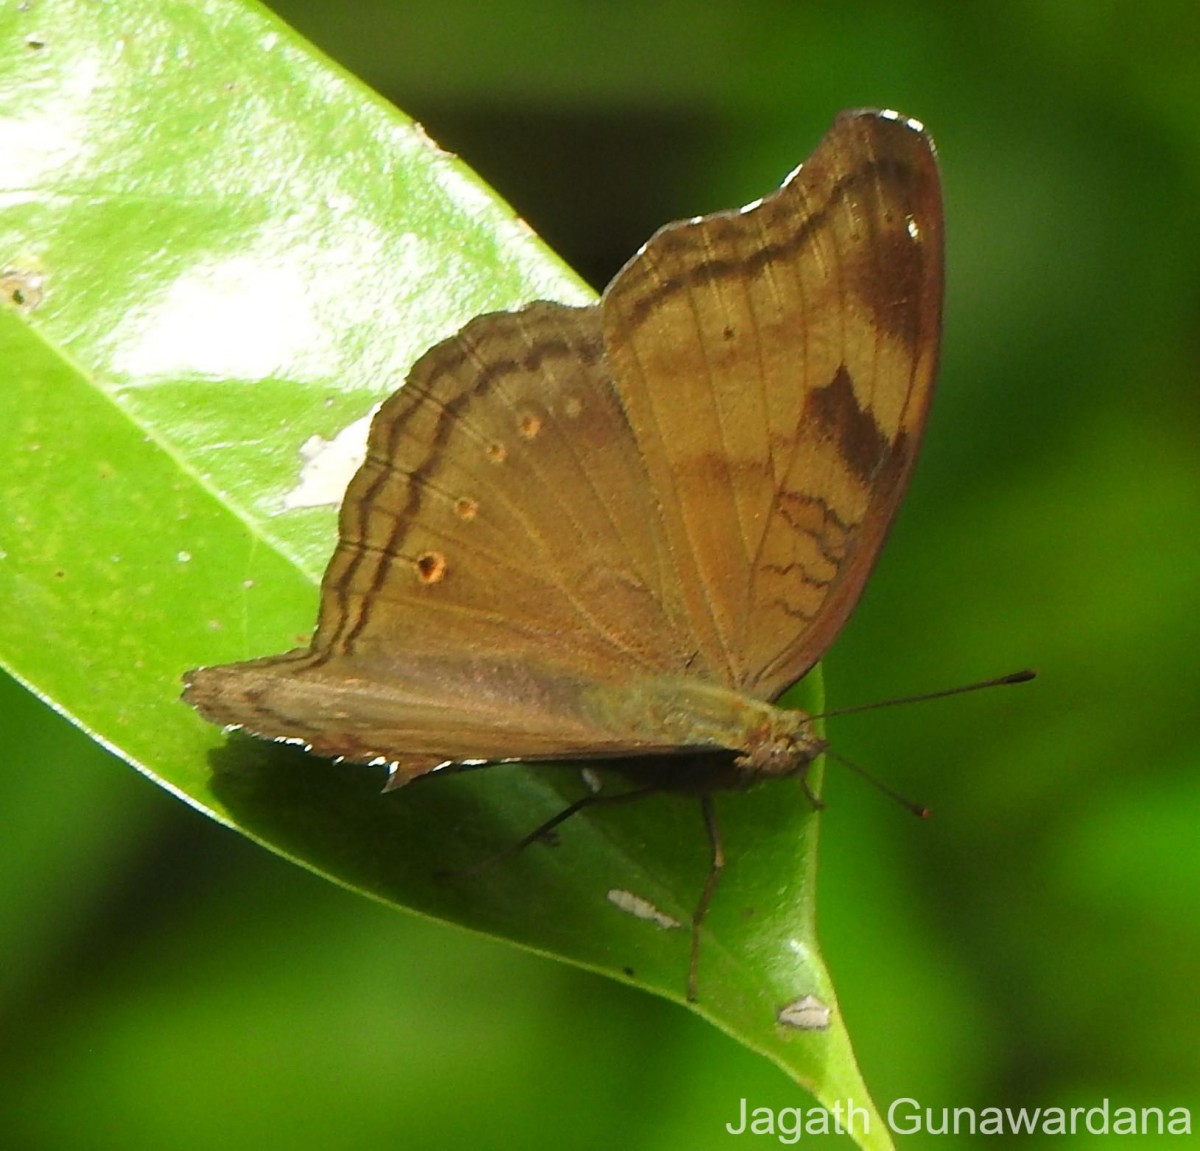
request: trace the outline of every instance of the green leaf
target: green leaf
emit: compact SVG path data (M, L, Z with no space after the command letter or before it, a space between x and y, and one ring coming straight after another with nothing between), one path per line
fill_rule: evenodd
M25 684L111 749L196 808L332 880L389 903L511 940L683 1002L689 935L620 910L609 893L628 892L685 925L708 870L708 846L697 802L668 797L587 813L562 825L558 849L541 844L469 876L444 878L512 843L587 790L577 769L508 766L428 780L383 797L381 771L317 760L291 749L220 733L179 701L180 676L188 668L276 652L303 642L315 618L318 580L335 539L335 508L297 500L305 446L332 441L400 383L417 354L476 314L546 297L581 303L591 295L458 160L438 151L416 126L327 62L260 7L232 2L62 2L0 13L1 154L0 275L8 307L0 309L4 363L0 529L0 660ZM717 799L729 863L704 931L698 1014L780 1065L826 1104L869 1105L814 937L817 819L792 781ZM809 993L834 1009L828 1031L788 1029L776 1020L782 1006ZM875 1111L863 1147L891 1145ZM797 700L819 707L819 687L812 677Z

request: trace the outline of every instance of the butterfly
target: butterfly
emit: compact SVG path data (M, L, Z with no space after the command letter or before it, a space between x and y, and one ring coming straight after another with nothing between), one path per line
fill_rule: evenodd
M689 996L695 998L699 929L720 874L721 850L711 791L805 772L825 746L806 713L772 704L826 652L858 600L909 481L930 405L939 351L943 286L943 214L934 145L919 123L886 110L841 113L814 152L777 191L746 207L664 226L626 263L594 306L574 307L545 301L477 317L423 355L373 420L365 461L347 489L311 645L289 653L188 672L184 697L211 721L353 761L387 763L392 789L445 765L479 761L608 759L636 764L651 791L666 785L652 764L671 764L671 779L701 795L715 862L694 916Z

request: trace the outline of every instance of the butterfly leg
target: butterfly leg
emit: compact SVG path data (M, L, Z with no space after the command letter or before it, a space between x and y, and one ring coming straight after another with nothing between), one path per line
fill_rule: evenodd
M690 1003L697 1001L698 969L700 946L700 929L718 885L725 862L725 855L711 794L701 795L701 806L711 850L710 870L703 889L692 915L691 928L691 955L688 980L687 998Z
M441 877L465 877L474 875L517 854L531 844L540 839L571 817L586 808L618 804L645 797L661 790L657 784L611 795L599 794L589 794L572 803L516 842L468 867L439 873Z
M826 804L812 789L809 784L807 777L807 773L801 777L801 785L805 795L814 810L819 812L825 808Z

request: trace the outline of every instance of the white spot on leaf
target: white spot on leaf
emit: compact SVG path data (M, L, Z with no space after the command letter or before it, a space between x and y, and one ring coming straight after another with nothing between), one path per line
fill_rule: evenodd
M299 449L304 460L297 485L284 496L283 508L288 511L304 507L339 506L351 479L365 458L367 436L375 410L350 424L329 441L317 435L311 436Z
M807 994L787 1004L778 1011L777 1018L779 1023L787 1027L798 1030L827 1030L830 1022L831 1009L815 996Z
M675 929L681 927L681 922L661 911L650 902L630 892L619 889L612 889L607 892L608 901L621 910L638 918L652 922L664 930Z

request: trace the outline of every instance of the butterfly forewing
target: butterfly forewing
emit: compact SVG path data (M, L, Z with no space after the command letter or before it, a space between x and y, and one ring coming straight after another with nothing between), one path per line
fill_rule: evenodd
M930 142L916 124L876 112L843 115L810 158L780 190L746 209L665 227L625 267L604 295L603 308L609 363L658 497L703 664L714 669L730 686L770 699L810 668L828 646L857 599L907 482L925 420L936 368L942 288L942 216L937 172Z

